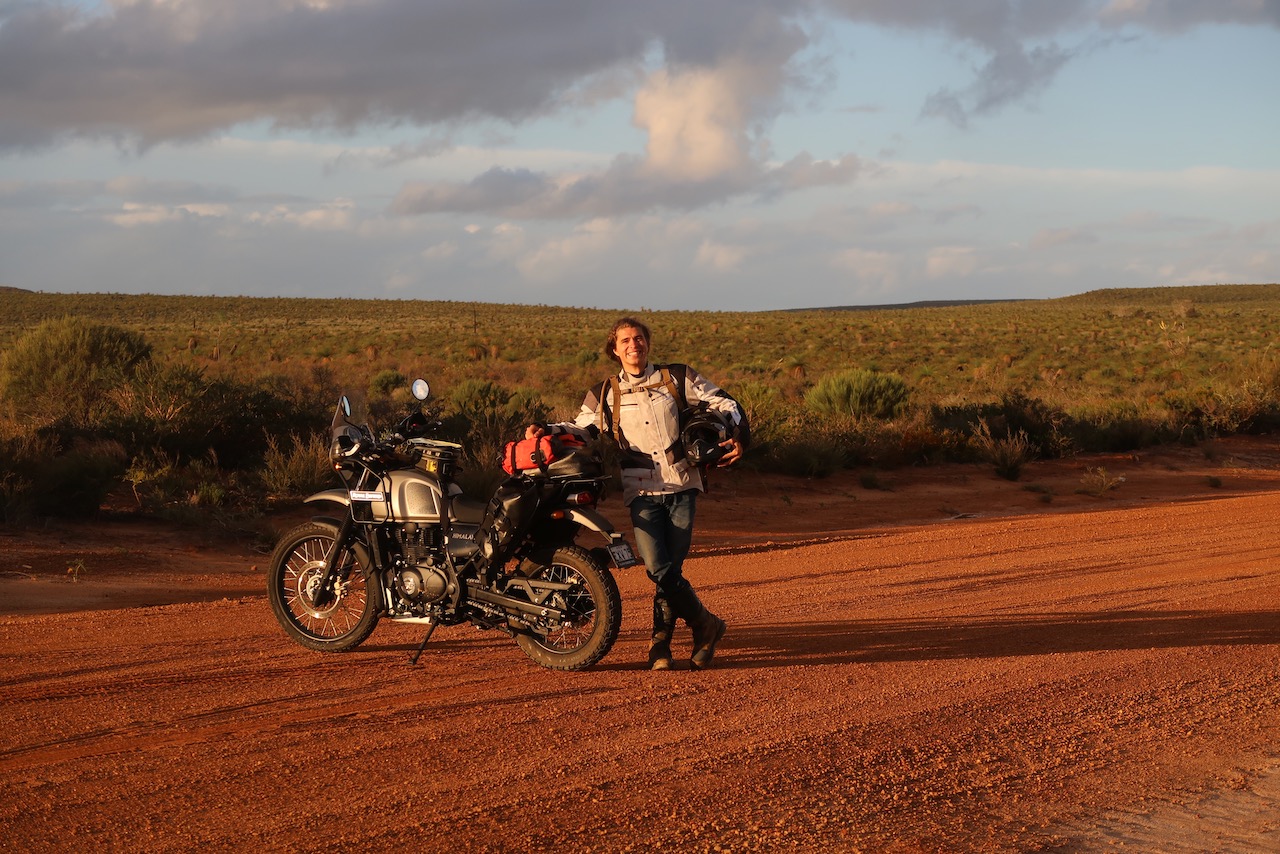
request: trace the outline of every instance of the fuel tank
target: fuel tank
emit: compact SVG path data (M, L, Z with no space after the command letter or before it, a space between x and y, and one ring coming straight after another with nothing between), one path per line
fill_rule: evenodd
M372 521L382 522L387 521L403 522L438 523L445 505L441 484L434 475L415 469L398 469L390 472L382 478L376 489L351 492L352 508L367 507ZM451 492L457 493L461 491L456 485L451 484ZM357 509L356 518L361 518Z

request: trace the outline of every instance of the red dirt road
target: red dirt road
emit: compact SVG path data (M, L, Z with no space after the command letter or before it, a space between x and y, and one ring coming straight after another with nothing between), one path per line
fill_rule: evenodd
M1037 465L1013 485L977 467L884 475L892 492L862 489L853 476L791 486L784 502L770 479L726 475L703 504L697 552L686 568L705 599L731 625L712 671L643 671L649 587L640 570L618 573L624 601L623 636L601 666L580 675L541 671L502 635L461 627L439 630L417 667L406 664L422 628L383 623L361 649L346 655L314 654L290 643L270 616L255 555L184 545L173 533L138 524L4 534L0 614L0 845L26 851L243 849L312 850L713 850L1021 851L1036 850L1280 851L1280 460L1268 442L1224 444L1214 459L1192 450L1104 461L1125 483L1099 498L1076 494L1086 461ZM87 566L79 584L63 578L76 554Z

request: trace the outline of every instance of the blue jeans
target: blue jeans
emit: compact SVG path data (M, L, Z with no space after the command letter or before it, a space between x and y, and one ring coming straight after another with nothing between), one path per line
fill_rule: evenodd
M681 493L658 495L642 495L635 498L629 506L638 550L648 575L663 592L672 592L685 585L681 567L691 547L697 490L689 490Z

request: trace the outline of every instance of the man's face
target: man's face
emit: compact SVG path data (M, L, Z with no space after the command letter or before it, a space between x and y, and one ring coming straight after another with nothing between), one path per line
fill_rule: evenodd
M615 342L615 354L629 373L638 374L644 370L647 364L648 343L642 331L634 327L624 326L617 331Z

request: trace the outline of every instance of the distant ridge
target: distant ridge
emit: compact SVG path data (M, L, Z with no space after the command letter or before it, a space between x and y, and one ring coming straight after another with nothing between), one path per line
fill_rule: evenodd
M893 310L920 308L941 308L1019 302L1038 301L1031 299L970 299L966 300L925 300L907 303L891 304L834 306L787 309L778 310L785 312L812 311L860 311Z
M0 292L9 292L32 293L29 290L10 286L0 285Z

